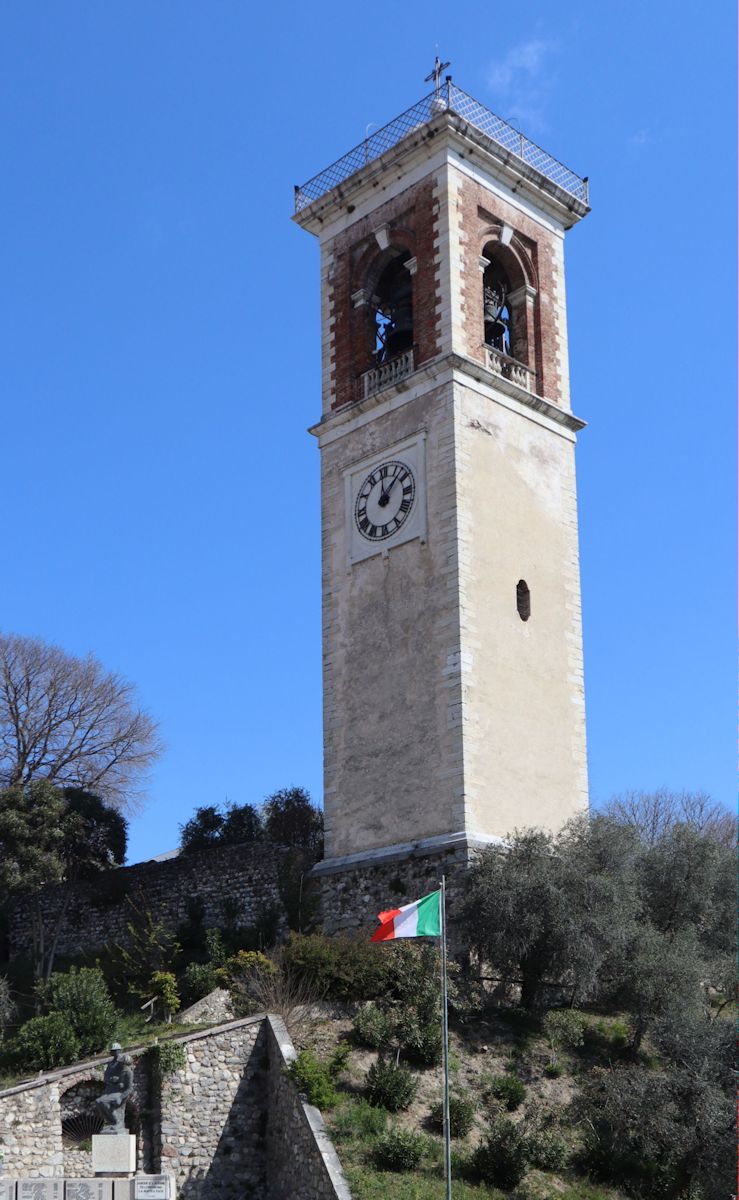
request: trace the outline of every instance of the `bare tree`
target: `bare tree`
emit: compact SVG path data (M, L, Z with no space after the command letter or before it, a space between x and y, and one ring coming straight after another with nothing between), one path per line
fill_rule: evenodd
M726 846L735 846L737 838L737 817L704 792L673 792L663 788L652 792L631 791L612 797L604 807L603 812L617 821L635 827L646 844L653 847L674 825L684 824Z
M81 659L34 638L0 634L0 788L26 787L31 782L43 779L62 787L77 787L94 792L109 804L119 807L131 802L135 784L162 752L154 720L136 705L133 686L115 674L108 673L91 654Z

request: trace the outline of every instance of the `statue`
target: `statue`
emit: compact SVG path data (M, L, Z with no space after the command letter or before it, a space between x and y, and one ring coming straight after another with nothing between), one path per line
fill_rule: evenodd
M94 1102L105 1123L102 1133L109 1134L126 1134L125 1119L125 1104L133 1089L133 1070L131 1057L121 1053L122 1047L117 1043L113 1043L110 1048L113 1059L107 1064L104 1075L104 1094Z

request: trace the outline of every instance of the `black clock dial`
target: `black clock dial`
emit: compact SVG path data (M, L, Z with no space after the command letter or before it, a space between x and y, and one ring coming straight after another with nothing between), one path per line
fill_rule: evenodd
M415 500L416 486L412 470L405 464L397 459L377 465L365 478L358 491L354 511L356 526L362 536L369 541L381 541L391 537L403 526L411 511Z

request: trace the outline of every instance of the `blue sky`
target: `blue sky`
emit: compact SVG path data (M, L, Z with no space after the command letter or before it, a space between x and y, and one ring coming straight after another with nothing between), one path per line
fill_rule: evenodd
M577 450L591 793L596 804L627 788L703 789L733 805L735 749L734 566L735 158L733 17L719 4L695 19L664 0L559 6L524 0L511 9L468 3L247 6L246 2L6 0L0 13L2 197L0 310L3 520L0 624L9 631L40 636L78 654L92 650L105 665L137 683L141 701L159 720L168 751L151 777L146 807L131 824L131 861L176 846L179 826L200 803L257 801L280 785L302 784L321 797L320 577L317 448L305 431L320 409L317 245L290 222L293 188L361 140L369 122L382 124L423 96L437 44L457 83L591 181L592 214L568 236L567 256L573 408L589 422Z

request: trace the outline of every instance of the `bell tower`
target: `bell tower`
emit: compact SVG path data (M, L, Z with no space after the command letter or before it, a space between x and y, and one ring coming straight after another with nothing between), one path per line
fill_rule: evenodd
M563 247L565 232L589 212L587 183L438 73L433 92L296 191L296 222L320 239L324 410L313 429L321 453L326 861L316 869L338 893L366 892L368 918L387 900L388 870L413 899L427 872L435 880L440 861L464 861L475 849L527 824L555 830L588 804L575 471L575 436L583 426L570 407ZM338 923L356 922L348 908Z

